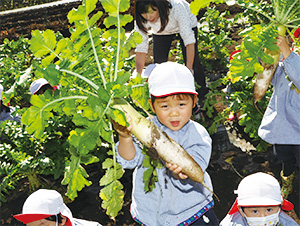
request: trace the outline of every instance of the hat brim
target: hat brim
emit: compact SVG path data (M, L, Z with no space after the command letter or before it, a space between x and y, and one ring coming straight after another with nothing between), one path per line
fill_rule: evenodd
M284 211L289 211L293 209L294 207L294 205L290 202L284 199L283 200L283 201L281 205L281 209L286 210ZM238 204L238 200L236 199L234 203L228 213L230 215L231 215L238 211L238 206L242 206ZM276 206L281 204L269 205L259 205L255 204L257 205L249 205L251 206L247 205L248 206L241 205L245 207L256 206Z
M44 84L40 84L39 86L33 94L34 95L44 86L50 83L42 83Z
M158 97L164 97L177 94L187 94L198 95L198 93L194 91L191 90L177 91L174 92L174 89L173 92L169 91L171 92L166 91L162 92L155 92L151 93L152 96L160 98Z
M281 205L282 201L278 201L273 199L262 197L258 197L260 198L249 198L241 200L239 200L239 206L245 206L243 207L250 206L272 206Z
M17 215L13 215L14 218L24 223L25 224L39 220L44 219L53 215L49 214L19 214Z
M294 209L294 205L290 202L287 200L283 199L283 202L281 208L284 210L289 211L293 209Z

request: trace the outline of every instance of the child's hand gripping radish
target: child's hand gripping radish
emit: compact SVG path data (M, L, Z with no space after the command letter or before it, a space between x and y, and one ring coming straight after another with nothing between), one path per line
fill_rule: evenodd
M253 92L254 97L254 101L255 103L259 101L265 94L268 89L274 73L277 67L279 60L280 55L280 51L273 52L268 50L265 50L265 52L269 52L273 59L274 59L274 63L271 65L267 64L264 62L261 63L264 68L264 69L263 73L257 74L256 77L254 88L254 94ZM278 32L279 36L284 37L285 35L286 30L284 26L279 24L278 28Z

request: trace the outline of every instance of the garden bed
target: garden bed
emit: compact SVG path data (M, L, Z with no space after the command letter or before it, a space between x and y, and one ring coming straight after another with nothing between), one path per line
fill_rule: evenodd
M257 152L249 141L241 137L245 135L240 130L236 130L237 127L235 122L231 122L224 126L220 127L218 132L212 135L213 145L212 157L209 166L207 170L211 177L213 183L214 191L220 199L220 202L215 200L215 212L219 220L223 219L229 210L234 201L236 196L233 192L237 187L241 179L240 175L245 176L257 172L264 172L273 174L280 182L279 173L281 169L281 164L274 156L271 150L264 153ZM99 192L101 188L98 182L102 176L98 165L93 164L87 168L90 178L93 183L90 187L86 187L80 192L78 197L72 202L66 198L66 202L73 213L74 217L96 221L104 225L121 225L125 226L140 225L132 220L129 211L131 199L132 179L131 181L132 171L127 169L121 181L124 186L125 196L123 209L117 217L115 222L109 218L101 207L101 201L99 197ZM8 202L3 204L1 208L1 225L22 225L11 216L21 212L23 203L28 195L28 187L25 181L19 184L18 188L11 192L8 198ZM299 216L299 175L296 173L294 184L294 190L289 199L295 206L295 211ZM58 180L49 184L49 188L60 190L63 193L65 189ZM297 219L297 216L291 212L290 215ZM233 157L231 163L227 163L230 157ZM54 179L48 178L49 182Z
M220 202L215 202L215 211L219 220L222 220L230 208L235 199L234 191L242 178L244 176L261 171L271 173L280 181L279 173L281 169L281 164L274 156L270 148L267 152L261 153L257 152L254 147L251 140L243 131L236 121L232 121L223 126L219 127L218 131L211 136L213 141L213 148L211 160L207 170L212 179L214 190L220 199ZM99 196L100 187L99 180L103 176L100 163L96 163L86 166L90 179L93 183L90 187L86 187L80 192L78 197L73 202L65 198L67 204L73 212L74 217L79 218L96 221L104 225L139 225L131 219L129 211L131 199L132 179L132 171L127 170L121 181L124 186L125 196L125 202L122 210L115 222L109 218L101 207L101 200ZM29 20L22 10L10 19L14 22L5 22L6 27L1 35L11 34L10 39L18 38L20 34L26 34L29 38L31 29L39 29L43 30L47 28L51 29L55 31L59 30L63 33L68 32L69 26L65 23L66 15L70 8L65 9L61 6L59 12L63 17L56 16L52 16L53 20L46 20L38 22L37 18L41 18L41 15L49 15L50 11L54 13L54 8L47 13L40 10L39 14L33 14L33 19ZM23 203L30 192L27 180L23 180L18 185L15 190L11 191L7 197L7 202L1 206L1 225L22 225L11 216L21 212ZM55 189L64 194L67 188L60 184L62 178L55 180L51 177L41 178L44 182L44 188ZM289 199L295 204L295 211L299 216L299 174L296 174L294 185L294 190ZM233 15L241 10L235 7L230 11ZM222 4L218 6L220 11L225 10L226 6ZM66 26L65 29L54 27L57 25ZM218 72L213 72L211 76L218 76ZM227 48L234 49L234 45Z

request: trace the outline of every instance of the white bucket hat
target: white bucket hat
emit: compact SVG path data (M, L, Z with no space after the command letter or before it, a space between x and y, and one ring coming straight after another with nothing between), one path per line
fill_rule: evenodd
M283 199L281 192L280 184L276 178L266 173L258 172L245 177L240 183L237 190L234 191L238 196L230 211L229 210L229 215L233 214L234 212L238 211L238 206L246 207L257 206L276 206L281 205L281 208L285 210L290 210L294 208L293 204L288 201Z
M69 219L66 223L66 226L73 226L72 219L72 214L70 210L63 202L62 196L56 190L39 189L28 197L23 205L22 214L14 215L14 219L15 218L25 224L46 218L61 213L61 215L66 217Z
M240 206L271 206L280 205L283 200L281 194L281 190L279 182L274 177L270 175L265 173L260 172L248 176L243 179L240 183L237 190L234 192L238 195L237 199Z
M49 84L49 83L46 79L42 78L40 78L31 83L30 87L30 91L33 95L36 94L41 87L47 84Z
M149 90L150 94L156 97L161 97L181 93L193 94L197 95L198 94L195 90L195 84L193 75L189 69L185 66L181 64L174 62L164 62L166 63L157 64L153 70L152 70L148 80L149 86Z
M142 77L150 78L149 77L153 70L156 66L158 64L150 64L143 70L142 75Z
M3 87L0 83L0 100L1 100L3 89Z

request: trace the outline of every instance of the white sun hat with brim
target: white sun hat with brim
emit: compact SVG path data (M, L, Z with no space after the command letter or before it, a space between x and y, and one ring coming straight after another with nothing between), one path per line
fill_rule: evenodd
M189 69L185 66L181 64L174 62L164 62L166 63L156 64L155 68L152 70L148 80L149 86L149 90L150 94L156 97L162 97L180 93L193 94L197 95L198 94L195 89L195 84L193 75Z
M47 84L49 84L49 83L46 79L42 78L40 78L36 80L31 83L30 87L30 91L33 95L37 93L41 87Z
M61 194L54 190L43 189L39 189L28 197L23 205L22 214L14 215L14 219L15 218L25 224L46 218L60 213L63 216L67 217L68 219L65 225L68 226L74 226L72 218L72 214L70 210L64 203Z
M142 75L142 77L149 78L149 77L153 70L156 66L158 64L150 64L143 70Z
M270 175L265 173L260 172L248 176L243 179L240 183L237 190L234 192L239 196L237 197L239 206L273 206L280 205L283 200L281 194L281 190L280 185L276 178Z
M289 211L294 208L293 204L283 198L281 194L281 190L280 185L277 179L271 175L263 172L259 172L250 175L243 178L239 185L237 190L234 191L237 196L236 200L229 212L229 216L237 211L238 211L238 206L243 207L260 206L264 207L265 206L277 206L281 205L281 209Z

